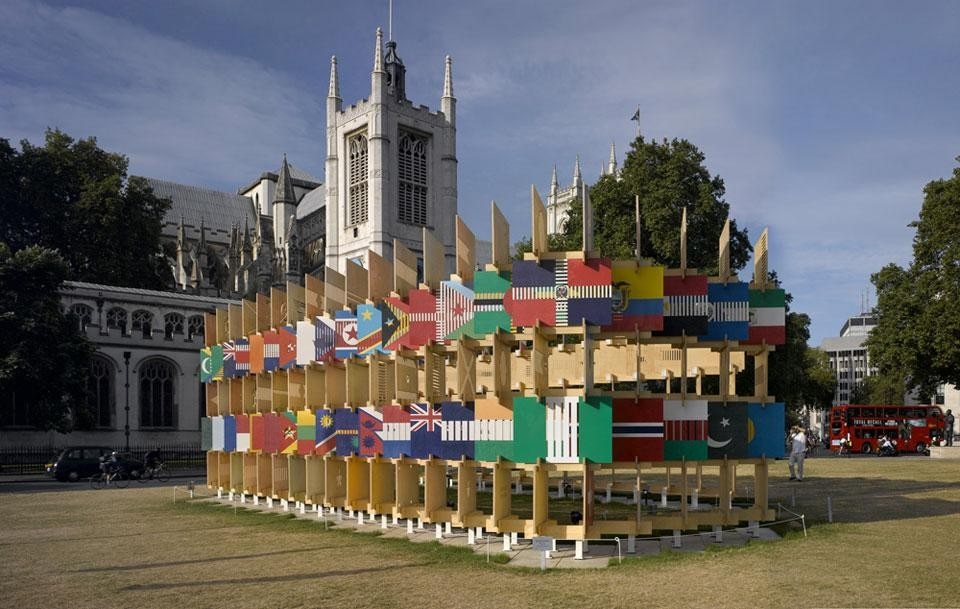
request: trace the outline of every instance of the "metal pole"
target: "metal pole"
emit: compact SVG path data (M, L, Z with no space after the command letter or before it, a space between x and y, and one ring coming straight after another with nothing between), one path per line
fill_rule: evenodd
M130 380L130 363L131 351L124 351L123 354L125 365L125 425L124 429L125 435L125 451L129 452L130 448L130 428L129 424L130 404L129 396Z

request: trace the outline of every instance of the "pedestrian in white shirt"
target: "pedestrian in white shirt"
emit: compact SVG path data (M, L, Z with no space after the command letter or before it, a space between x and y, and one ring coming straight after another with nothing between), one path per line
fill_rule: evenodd
M802 428L798 426L793 426L789 439L791 448L789 459L789 464L790 480L795 480L802 481L804 476L804 461L806 449L806 436Z

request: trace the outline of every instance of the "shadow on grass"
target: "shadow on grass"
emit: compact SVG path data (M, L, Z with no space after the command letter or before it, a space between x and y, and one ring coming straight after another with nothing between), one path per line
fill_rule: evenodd
M871 477L854 477L836 478L807 476L802 482L771 480L769 494L772 506L778 502L786 508L806 514L808 523L828 520L827 497L831 499L834 522L847 522L858 523L888 520L910 519L960 514L960 485L954 482L936 481L895 480ZM916 497L924 494L944 494L950 497Z
M191 560L146 563L78 569L73 571L79 573L102 572L135 571L152 568L159 568L179 566L194 564L204 564L225 561L259 558L305 552L333 549L338 546L318 546L310 548L293 549L271 552L233 556L222 556Z
M425 565L412 563L408 564L363 568L357 569L272 576L222 579L214 580L161 583L135 584L121 588L122 591L165 590L183 588L199 588L211 586L271 583L302 581L312 581L325 578L341 577L386 571L393 572L400 569L417 568Z

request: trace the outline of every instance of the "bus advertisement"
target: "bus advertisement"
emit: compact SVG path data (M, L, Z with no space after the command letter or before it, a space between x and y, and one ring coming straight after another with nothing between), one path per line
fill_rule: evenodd
M868 454L878 451L880 437L886 436L895 442L900 453L915 452L924 454L933 441L942 436L945 423L943 411L937 406L840 405L832 407L830 417L830 450L835 453L839 451L842 440L849 434L850 446L843 450Z

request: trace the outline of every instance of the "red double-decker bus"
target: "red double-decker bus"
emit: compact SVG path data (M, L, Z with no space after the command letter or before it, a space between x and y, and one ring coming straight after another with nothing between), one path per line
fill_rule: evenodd
M832 452L838 452L841 440L849 434L851 444L849 451L868 454L877 451L880 437L885 435L896 442L899 451L924 453L930 445L932 438L938 438L942 435L944 426L944 416L939 406L897 406L840 405L832 407L830 418L830 447Z

